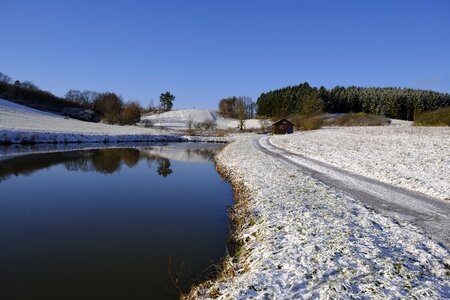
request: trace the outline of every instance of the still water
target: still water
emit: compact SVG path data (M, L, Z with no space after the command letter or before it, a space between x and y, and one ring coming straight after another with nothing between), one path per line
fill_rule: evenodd
M0 158L0 299L173 299L178 297L178 288L186 292L193 283L210 272L212 263L218 263L225 253L229 233L227 213L227 206L232 205L232 191L230 185L222 180L215 169L212 159L219 146L200 144L170 144L163 146L152 146L121 148L108 148L32 154L16 156L9 154Z

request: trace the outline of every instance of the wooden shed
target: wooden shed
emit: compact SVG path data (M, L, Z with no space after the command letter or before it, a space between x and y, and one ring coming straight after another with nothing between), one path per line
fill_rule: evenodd
M272 124L272 134L289 134L293 133L294 129L294 124L288 120L286 119L281 119Z

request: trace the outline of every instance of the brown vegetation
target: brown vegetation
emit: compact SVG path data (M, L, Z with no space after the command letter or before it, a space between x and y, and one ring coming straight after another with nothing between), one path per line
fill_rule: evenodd
M120 119L120 114L123 109L123 101L117 95L113 93L109 92L102 94L95 100L94 105L94 109L102 113L103 115L103 120L108 123L119 123Z
M414 121L414 125L417 126L450 126L450 107L445 107L433 111L429 111L418 114Z
M326 123L327 126L384 126L390 124L390 120L385 117L378 115L369 114L361 112L357 113L351 113L340 115L336 117L327 118Z
M232 253L228 253L227 257L223 261L221 266L217 266L218 273L212 279L194 286L188 294L183 294L179 297L184 300L189 299L197 299L201 293L211 288L206 296L214 299L220 296L220 291L216 288L212 287L213 282L219 280L223 280L227 278L233 278L239 270L249 270L248 265L243 265L246 259L249 254L248 250L244 247L249 240L249 238L243 238L242 233L244 229L254 225L256 222L254 217L250 209L250 193L242 181L238 180L232 178L231 174L219 165L216 165L217 170L222 177L230 181L233 187L235 203L229 210L229 214L232 224L232 235L231 239L234 246Z
M142 107L136 102L131 102L127 104L126 104L124 109L123 110L120 114L120 124L125 125L130 124L134 124L140 121Z
M290 119L298 130L300 129L303 130L311 130L320 129L322 126L324 121L322 116L317 114L313 115L296 115L291 117Z

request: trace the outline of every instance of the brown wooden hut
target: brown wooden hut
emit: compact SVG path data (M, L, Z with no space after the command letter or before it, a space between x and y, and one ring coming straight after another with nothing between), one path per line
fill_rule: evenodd
M294 124L288 120L286 119L281 119L272 124L272 134L289 134L293 133L294 129Z

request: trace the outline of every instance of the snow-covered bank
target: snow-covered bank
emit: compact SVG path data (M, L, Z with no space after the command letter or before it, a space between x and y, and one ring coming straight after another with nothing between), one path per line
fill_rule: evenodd
M272 143L278 147L299 154L333 165L351 172L398 186L423 193L430 196L442 199L450 199L450 127L420 127L384 126L382 127L354 127L328 128L306 132L299 132L292 135L282 136L275 136L271 138Z
M297 169L259 151L254 144L254 138L248 136L227 146L217 157L217 164L226 170L228 178L236 184L242 183L252 196L248 205L254 220L238 235L244 243L233 263L236 275L232 278L224 277L195 289L190 295L195 298L243 299L341 299L360 298L447 299L450 295L448 277L450 258L448 251L425 237L415 228L409 225L396 223L367 209L357 201L300 173Z
M71 132L58 132L44 131L26 130L28 131L20 130L0 130L0 144L33 143L109 143L132 142L177 142L188 141L177 135L134 134L102 134L87 132L83 133Z
M105 134L86 132L82 133L74 132L60 132L28 130L6 130L0 129L0 144L21 144L50 143L120 143L143 142L157 143L166 142L197 142L226 143L235 139L232 137L216 137L194 136L185 136L178 134L157 134L153 133L141 134L132 133L128 134L117 134L111 133Z

